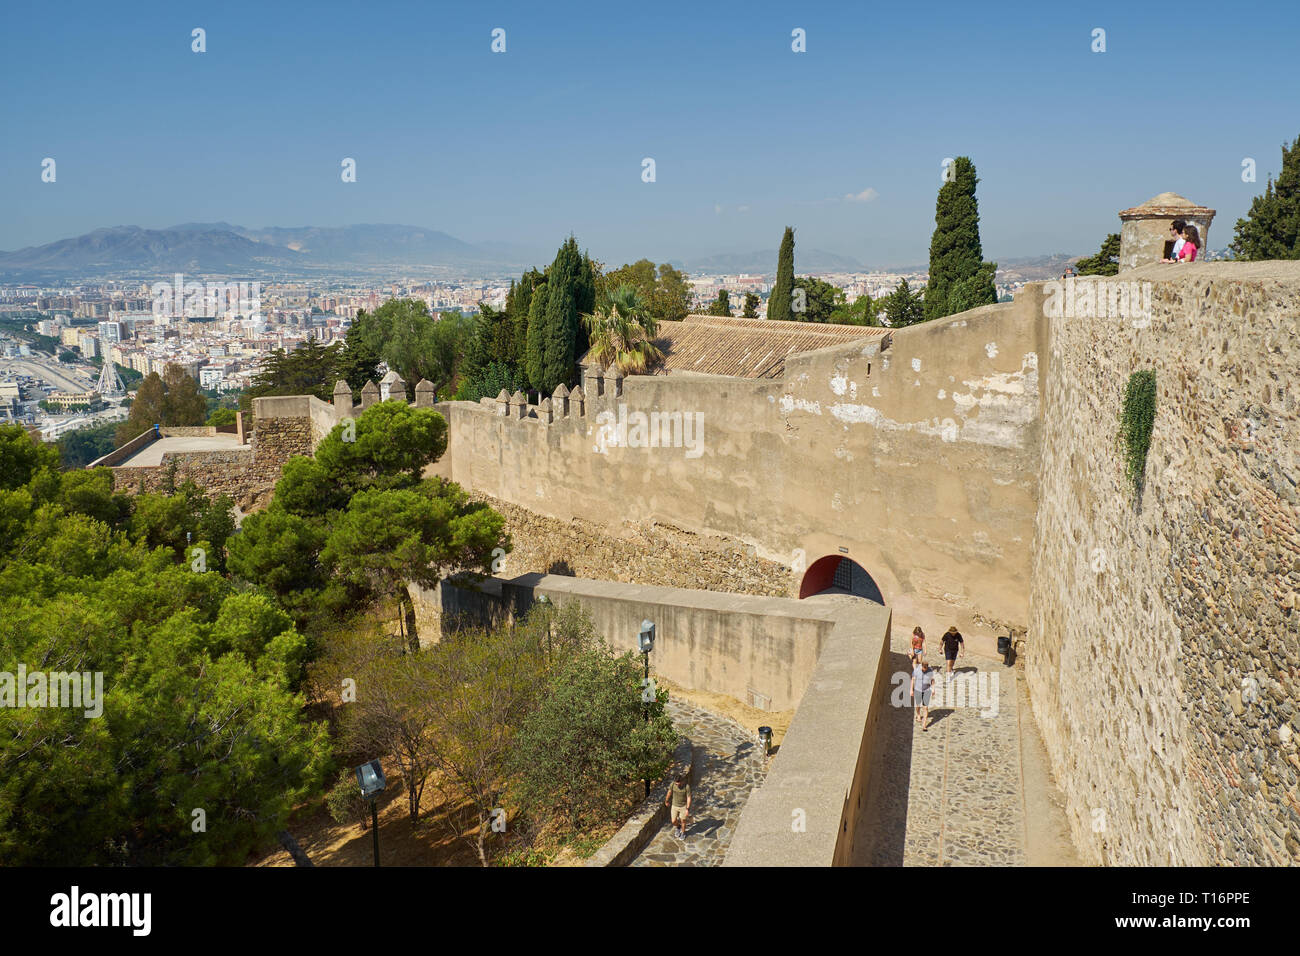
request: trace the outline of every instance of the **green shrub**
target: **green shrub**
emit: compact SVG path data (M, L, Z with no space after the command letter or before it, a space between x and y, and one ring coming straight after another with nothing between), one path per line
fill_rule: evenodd
M657 778L668 769L677 737L670 717L665 713L666 691L659 690L649 702L642 702L642 663L629 652L617 657L607 645L600 644L583 650L560 664L538 709L529 715L518 732L513 765L519 776L518 796L525 810L563 814L574 829L617 818L636 780Z
M327 793L325 799L326 808L333 820L338 824L359 823L364 830L370 822L370 813L368 801L363 797L354 772L350 770L342 770L335 784Z
M1127 383L1121 415L1120 440L1124 447L1126 475L1136 494L1140 494L1144 480L1145 466L1155 419L1157 387L1155 370L1147 369L1132 373Z

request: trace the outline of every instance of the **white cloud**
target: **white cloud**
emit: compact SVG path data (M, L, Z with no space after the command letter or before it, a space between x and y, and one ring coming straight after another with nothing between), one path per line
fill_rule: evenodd
M858 194L849 193L845 195L844 200L854 202L869 202L877 198L879 194L874 188L869 187Z

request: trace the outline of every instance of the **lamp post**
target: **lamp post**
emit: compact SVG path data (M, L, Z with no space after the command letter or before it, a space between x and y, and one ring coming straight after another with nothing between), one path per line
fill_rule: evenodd
M543 594L537 598L537 603L546 609L548 613L547 620L547 661L549 666L551 658L551 652L552 626L551 613L555 607L549 596Z
M649 723L649 656L654 644L656 631L655 624L647 619L643 619L638 636L639 647L644 657L645 666L644 673L645 681L643 685L643 713L645 722ZM647 776L644 781L645 787L645 796L649 798L651 786L650 780Z
M379 847L376 799L379 793L385 789L386 781L378 760L373 760L355 769L363 797L370 803L372 814L372 823L374 854L374 866L379 868Z

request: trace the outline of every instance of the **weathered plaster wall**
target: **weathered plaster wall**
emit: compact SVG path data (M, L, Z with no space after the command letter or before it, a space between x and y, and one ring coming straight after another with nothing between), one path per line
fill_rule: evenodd
M585 417L558 418L552 423L498 416L489 405L455 402L436 406L449 418L449 454L432 469L473 490L564 521L576 516L605 527L654 522L743 542L762 558L801 570L825 554L847 554L870 572L899 619L940 630L955 622L968 634L993 634L996 626L1025 626L1037 470L1040 310L1034 303L1018 301L895 332L891 346L842 346L788 360L785 381L756 381L704 375L635 376L625 380L621 399L588 397ZM684 435L678 447L612 447L598 417L606 411L617 425L622 405L631 419L636 411L698 415L702 435ZM788 593L797 594L798 573Z
M764 598L684 589L625 584L552 575L526 574L501 583L504 604L521 613L543 594L559 605L578 600L591 615L597 631L619 652L639 652L637 641L641 622L647 618L656 624L656 641L651 660L652 674L660 674L680 686L724 694L763 710L782 711L798 706L834 622L822 607L785 598Z
M1275 864L1300 861L1300 796L1295 731L1300 729L1300 613L1289 609L1300 589L1300 383L1300 264L1211 265L1149 267L1123 276L1154 283L1150 321L1071 316L1051 321L1033 570L1027 670L1035 713L1067 804L1075 841L1090 862L1122 865ZM1125 384L1132 370L1155 368L1159 393L1144 494L1139 505L1126 487L1116 437Z

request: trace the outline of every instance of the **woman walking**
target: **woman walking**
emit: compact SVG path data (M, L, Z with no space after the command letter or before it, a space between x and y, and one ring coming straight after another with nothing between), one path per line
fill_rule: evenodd
M911 683L911 693L916 711L916 721L922 724L921 730L926 731L930 723L929 710L933 680L933 673L930 668L925 662L923 656L918 654L914 659L914 666Z

